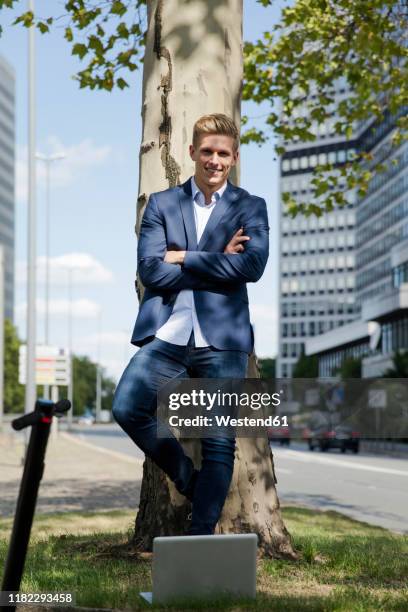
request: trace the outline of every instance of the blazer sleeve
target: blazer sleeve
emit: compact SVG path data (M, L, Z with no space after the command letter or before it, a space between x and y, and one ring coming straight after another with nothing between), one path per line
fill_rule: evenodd
M208 280L216 281L242 283L255 282L260 279L264 271L269 255L269 231L266 204L262 198L254 198L255 211L249 211L247 219L243 220L245 234L250 236L250 240L245 243L244 252L237 254L228 254L215 252L195 251L187 252L184 261L184 268Z
M210 290L220 285L215 281L202 278L176 264L170 264L163 261L167 248L167 244L164 223L157 205L156 197L152 194L149 198L142 220L138 243L138 270L141 281L145 287L152 289L178 291L184 289L197 289Z

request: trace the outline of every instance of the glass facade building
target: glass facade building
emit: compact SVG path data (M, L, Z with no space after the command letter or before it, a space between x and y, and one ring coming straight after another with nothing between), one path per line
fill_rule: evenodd
M277 368L277 377L291 377L294 365L303 351L307 339L324 333L354 320L358 315L355 300L355 211L353 194L351 194L348 205L339 210L324 214L320 217L299 215L293 218L286 212L282 201L280 216L280 256L279 345ZM323 125L315 127L316 141L291 145L281 159L281 193L289 192L294 199L300 202L307 202L311 197L311 182L315 165L328 163L339 165L352 158L356 149L356 141L343 139L334 133L335 115ZM346 97L347 93L339 84L337 99Z
M362 377L380 376L388 369L393 367L393 356L397 350L408 350L408 141L403 142L396 151L392 144L395 122L389 115L379 124L373 123L364 130L359 139L358 147L372 155L366 169L371 170L378 164L383 165L383 171L375 174L365 195L356 201L355 249L356 263L356 286L355 290L356 304L361 313L361 322L374 322L380 327L372 343L369 338L348 338L346 345L339 336L331 344L327 342L324 351L315 350L317 345L309 343L306 354L319 354L319 376L332 376L346 356L362 358ZM406 113L408 109L402 108L398 115Z
M15 203L15 83L14 72L8 63L0 56L0 243L4 248L5 302L5 316L13 321L14 293L14 267Z
M392 151L391 140L395 123L388 116L381 125L372 127L367 131L362 143L364 149L371 152L373 156L369 168L379 163L385 165L385 171L377 174L370 183L367 194L358 201L356 211L356 301L360 305L392 290L395 280L392 273L391 251L394 247L408 238L408 144L407 140L397 151Z
M329 351L319 356L319 377L323 378L335 376L335 374L341 366L344 360L348 358L359 359L369 354L370 352L369 338L367 337L366 339L358 340L343 347L340 347L334 351Z

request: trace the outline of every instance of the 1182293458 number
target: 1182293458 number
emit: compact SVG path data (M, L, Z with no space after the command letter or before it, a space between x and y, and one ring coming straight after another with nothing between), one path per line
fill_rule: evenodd
M74 605L75 602L73 593L58 593L53 592L47 593L27 593L14 591L4 592L4 591L0 593L0 605L7 605L38 604L69 605Z

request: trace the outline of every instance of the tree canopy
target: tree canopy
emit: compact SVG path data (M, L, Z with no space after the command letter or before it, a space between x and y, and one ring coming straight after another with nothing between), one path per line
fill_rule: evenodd
M19 383L19 350L21 343L16 328L9 319L5 319L4 330L4 407L6 413L20 413L24 411L24 386ZM73 400L75 415L83 414L85 407L95 408L96 398L96 364L88 358L74 355L73 360L74 395ZM102 396L101 401L102 409L111 410L115 384L102 367L101 378ZM60 398L67 396L67 387L59 387ZM38 397L43 396L43 387L38 385Z
M21 342L18 337L17 331L15 327L9 319L5 319L4 324L4 409L6 413L11 412L19 413L24 411L24 386L18 383L19 365L19 350Z
M276 358L258 358L258 364L260 372L260 378L265 379L274 379L276 376Z
M265 31L259 40L246 42L244 46L244 76L243 99L270 106L261 127L244 116L242 143L255 142L262 145L274 135L278 137L277 153L282 156L290 144L315 142L320 128L332 119L331 134L351 140L359 125L372 123L374 129L390 114L395 124L391 147L395 149L407 138L408 74L407 64L408 0L296 0L283 9L280 23ZM110 1L67 0L64 5L65 14L39 17L26 10L13 22L27 27L36 26L41 33L47 33L54 24L63 25L65 38L71 46L71 53L79 57L85 66L75 76L81 88L113 90L127 87L126 73L137 69L143 58L146 25L145 0ZM363 196L374 175L386 169L386 165L372 158L371 153L363 148L342 164L320 164L315 167L311 184L312 191L307 201L295 200L289 192L282 195L288 211L293 216L298 213L318 215L348 203L350 191L355 190ZM0 9L16 7L22 0L0 0ZM345 85L346 96L335 95L339 80ZM252 0L266 7L273 4L273 0Z
M388 114L392 116L396 126L392 145L397 148L407 136L408 72L407 68L408 2L399 0L296 0L293 5L283 10L281 22L256 42L248 42L245 46L245 76L244 99L271 103L271 109L264 123L281 138L277 151L282 155L289 144L312 142L316 140L319 128L332 118L332 134L351 140L358 128L367 122L373 122L373 129L381 123ZM312 204L293 200L288 193L283 196L291 214L299 212L320 214L347 203L349 190L357 189L360 195L364 195L375 172L381 171L386 168L371 157L371 152L362 150L356 152L353 158L340 165L324 164L316 167L312 181ZM265 130L250 128L243 139L264 142L269 134ZM336 86L341 82L346 91L343 97L336 96ZM263 0L262 4L269 5L273 0ZM281 110L277 108L276 100L280 100Z
M74 382L73 391L73 410L75 415L80 415L84 413L86 409L95 409L96 405L96 389L97 365L86 356L79 356L73 355L73 378ZM104 369L102 369L101 384L102 389L101 407L105 410L111 410L114 391L116 386L113 380L107 376ZM64 398L67 391L66 387L60 391Z
M381 375L385 378L408 378L408 351L404 350L397 350L393 357L393 367L388 369Z
M317 378L319 374L318 359L317 355L306 356L303 350L294 366L292 376L294 378Z
M362 360L363 359L349 356L342 361L341 365L335 373L340 376L341 380L358 379L362 377Z

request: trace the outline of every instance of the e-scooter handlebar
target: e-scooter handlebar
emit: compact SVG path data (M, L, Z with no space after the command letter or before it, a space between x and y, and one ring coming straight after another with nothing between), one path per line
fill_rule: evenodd
M23 429L29 426L36 424L40 421L42 417L41 413L37 412L32 412L28 414L18 418L12 421L12 426L14 430L18 431Z
M28 414L13 420L11 424L14 430L18 431L32 425L40 423L44 419L51 419L53 416L60 417L70 409L71 405L68 399L63 399L54 404L54 403L48 400L39 399L36 403L35 410Z

